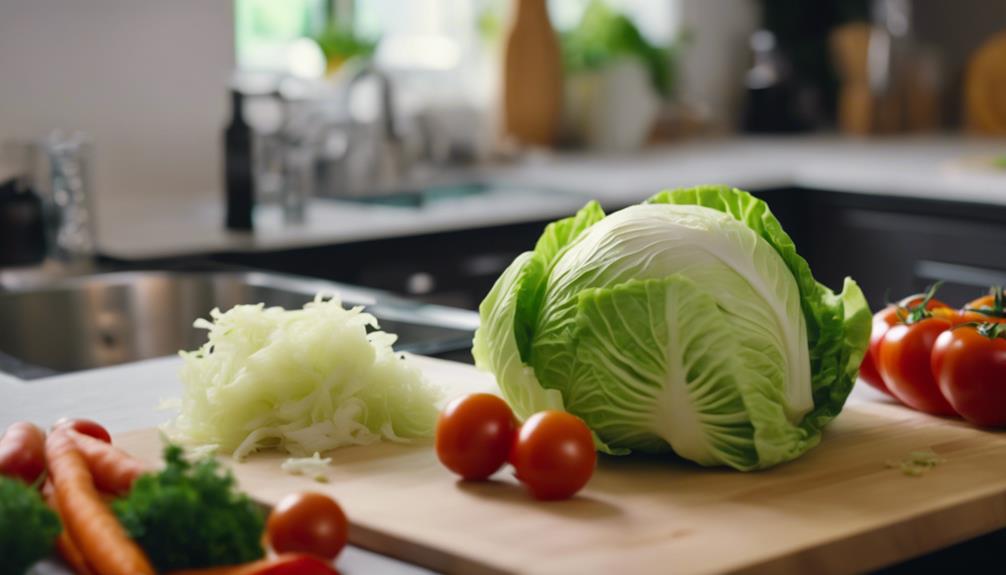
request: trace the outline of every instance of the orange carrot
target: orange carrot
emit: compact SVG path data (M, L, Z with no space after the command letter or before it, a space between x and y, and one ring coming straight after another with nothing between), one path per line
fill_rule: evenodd
M172 572L170 575L339 575L338 571L327 562L314 556L297 553L286 553L238 565L223 566L200 569L186 570Z
M94 575L84 556L67 531L62 530L56 541L56 551L73 573L77 575Z
M60 533L56 541L56 548L59 555L71 570L77 575L93 575L93 572L88 565L83 555L65 528ZM50 507L59 514L59 508L51 480L47 479L45 483L42 491L45 498Z
M138 475L151 471L144 463L122 450L110 444L68 428L66 432L73 440L84 459L93 478L95 486L101 491L118 495L127 494Z
M46 441L46 453L50 477L53 483L56 499L65 528L82 553L86 561L101 575L154 575L154 570L144 553L129 537L114 515L102 501L85 462L72 437L64 430L55 430Z

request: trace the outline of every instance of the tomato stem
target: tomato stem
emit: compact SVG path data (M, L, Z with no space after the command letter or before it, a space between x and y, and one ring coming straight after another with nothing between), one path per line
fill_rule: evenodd
M897 316L901 322L910 325L934 316L927 306L935 296L937 291L943 283L941 279L928 287L924 293L922 299L917 303L913 305L911 304L897 309Z
M1006 339L1006 324L1002 323L987 322L976 325L978 333L990 339Z
M990 317L997 318L1006 318L1006 295L1003 286L994 286L990 288L990 293L993 297L993 305L990 307L986 306L978 307L966 307L965 311L977 313Z

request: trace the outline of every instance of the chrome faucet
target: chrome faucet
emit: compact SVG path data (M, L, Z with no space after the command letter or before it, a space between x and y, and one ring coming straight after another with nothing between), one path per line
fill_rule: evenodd
M357 60L346 63L333 84L312 84L290 78L282 80L274 94L282 110L283 121L276 132L266 137L262 147L269 150L270 158L259 158L266 164L274 166L268 174L257 169L259 178L282 181L278 197L288 224L303 221L305 201L311 196L360 196L385 191L394 191L402 187L419 154L411 153L401 126L396 117L393 84L390 77L370 60ZM376 80L377 100L376 114L373 121L354 117L350 104L354 94L368 80Z
M406 160L403 139L397 127L395 113L393 89L390 77L368 60L352 76L347 85L347 98L360 82L372 77L377 80L379 89L379 113L380 139L377 143L377 152L375 160L373 188L384 189L399 185L409 166Z

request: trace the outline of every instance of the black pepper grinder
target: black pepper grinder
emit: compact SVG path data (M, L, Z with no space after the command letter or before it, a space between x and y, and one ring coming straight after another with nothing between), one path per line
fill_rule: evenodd
M243 113L244 96L238 89L231 87L232 112L231 120L225 132L225 155L226 229L245 232L253 230L254 185L253 181L252 142L251 127L246 123Z

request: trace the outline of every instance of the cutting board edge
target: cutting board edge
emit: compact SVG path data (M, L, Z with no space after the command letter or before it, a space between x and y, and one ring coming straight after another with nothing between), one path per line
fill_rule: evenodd
M503 569L460 553L449 553L434 546L408 539L388 530L369 526L362 522L350 520L349 542L358 547L405 562L442 573L462 573L474 575L509 575L515 572Z
M768 573L775 575L801 575L808 572L823 573L854 573L869 572L898 563L915 559L1006 527L1006 501L1003 490L990 490L979 497L952 506L933 509L915 514L907 519L896 519L864 532L854 533L824 544L810 545L786 555L767 558L761 562L725 571L733 575L754 575ZM956 524L956 532L938 531L927 528L933 524ZM904 551L909 545L896 546L888 544L892 541L911 541L912 554L906 555ZM884 545L877 545L877 532L885 531ZM869 552L864 552L864 546L870 546ZM842 564L845 569L835 569Z

